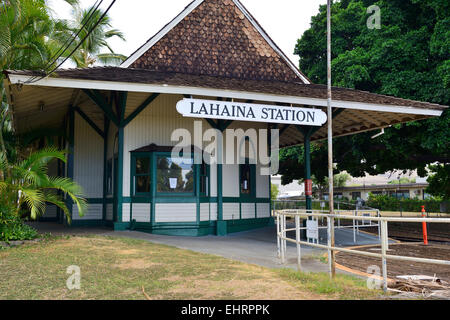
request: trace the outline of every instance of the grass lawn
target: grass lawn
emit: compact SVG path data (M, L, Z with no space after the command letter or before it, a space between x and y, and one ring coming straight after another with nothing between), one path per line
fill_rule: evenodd
M339 275L334 283L328 280L328 274L311 274L299 273L289 269L272 269L239 262L208 254L204 254L139 240L115 237L89 236L54 237L37 243L10 248L0 249L0 299L147 299L142 288L150 299L346 299L375 299L383 297L381 292L366 289L364 280ZM81 289L67 290L66 281L70 275L65 272L69 265L78 265L81 270Z

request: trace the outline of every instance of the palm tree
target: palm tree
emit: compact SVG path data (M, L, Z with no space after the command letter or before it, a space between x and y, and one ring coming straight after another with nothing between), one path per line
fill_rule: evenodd
M69 22L75 32L81 29L78 42L85 38L86 38L75 53L70 58L79 68L88 67L93 65L98 62L105 64L119 64L126 59L126 56L114 52L108 43L108 40L115 37L125 40L123 33L116 29L112 29L111 21L108 15L105 15L98 25L93 29L96 24L104 13L101 9L96 9L92 7L87 9L81 9L79 6L75 5L73 11L73 21ZM105 53L100 53L105 47L110 51ZM89 30L92 30L90 34L88 36ZM68 49L67 54L71 52Z
M65 153L54 148L47 148L33 152L23 160L13 163L9 163L4 153L0 153L0 195L0 206L4 208L8 208L15 212L16 217L20 217L23 210L29 211L32 219L35 219L45 212L46 203L51 203L61 208L70 223L70 213L63 199L62 195L57 193L57 190L65 194L77 205L80 216L84 215L87 206L87 202L83 197L83 192L81 187L68 178L62 177L50 177L47 173L47 167L49 162L58 159L65 162L66 160Z
M53 58L55 53L72 34L72 30L70 29L65 21L54 19L51 14L50 10L47 6L45 0L0 0L0 71L10 69L47 70L55 65L56 61ZM5 141L5 135L11 137L11 118L3 84L3 73L0 73L0 93L1 97L0 116L0 152L5 153L12 141ZM70 4L75 6L78 0L64 0Z

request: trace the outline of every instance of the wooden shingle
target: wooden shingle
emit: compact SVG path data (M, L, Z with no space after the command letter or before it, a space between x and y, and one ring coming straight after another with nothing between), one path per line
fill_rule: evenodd
M201 75L253 80L267 80L304 82L299 76L299 71L289 63L261 33L255 26L256 21L247 12L247 15L237 6L235 0L205 0L199 5L150 48L132 63L129 67L164 72L174 72L186 74Z

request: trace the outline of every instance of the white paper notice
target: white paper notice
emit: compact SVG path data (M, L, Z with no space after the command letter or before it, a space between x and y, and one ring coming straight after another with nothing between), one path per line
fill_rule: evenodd
M177 178L169 178L170 187L171 189L175 189L177 186Z

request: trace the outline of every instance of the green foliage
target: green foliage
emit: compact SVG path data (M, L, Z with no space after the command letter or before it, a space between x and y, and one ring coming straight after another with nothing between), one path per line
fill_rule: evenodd
M31 240L37 238L38 234L36 230L20 221L14 221L16 222L9 223L5 225L0 225L0 241L6 241L6 242L10 241L23 240Z
M406 177L401 177L400 179L394 180L389 181L388 184L404 184L415 183L417 179L413 178L410 179Z
M270 190L271 194L271 198L272 200L276 200L278 196L279 192L279 189L277 185L275 184L271 184L271 188Z
M0 241L4 241L25 240L29 240L33 239L37 237L37 231L29 226L24 224L21 220L15 213L13 209L0 203Z
M49 162L56 159L66 162L65 153L53 148L48 148L33 152L23 159L10 163L4 154L0 152L0 206L9 212L14 212L15 217L20 217L25 214L29 213L31 218L35 219L45 212L46 203L51 203L61 208L70 222L70 214L65 202L59 192L68 196L77 206L81 216L83 215L87 207L87 203L83 196L83 192L81 187L68 178L60 177L51 177L47 175L47 167Z
M440 196L445 200L450 200L450 163L445 165L433 165L429 167L429 168L432 173L426 181L430 184L425 191L436 196Z
M425 200L415 199L399 199L386 195L377 195L369 194L369 198L366 203L367 206L378 209L382 211L396 211L417 212L421 212L421 206L424 205L427 212L440 212L440 205L441 201L437 199L429 199Z
M332 77L333 85L352 88L409 99L450 105L450 19L448 15L450 8L450 2L445 0L413 1L395 0L344 0L332 2ZM337 165L336 172L346 171L354 177L363 176L367 173L377 174L396 169L405 171L417 169L420 176L425 176L427 164L437 162L450 164L450 112L448 108L440 117L392 126L385 129L385 134L371 140L374 132L363 133L334 139L334 161ZM326 6L322 5L317 15L311 18L311 26L298 41L294 52L300 56L300 69L315 83L326 84ZM283 183L288 183L304 176L303 147L292 147L281 152L280 172L283 176ZM327 173L327 146L317 142L311 154L312 172L320 181ZM381 8L381 29L368 29L366 23L368 16L366 9L374 3ZM440 170L439 175L447 173Z
M88 16L92 13L92 17L87 23L80 33L78 41L74 42L73 48L83 39L87 37L76 52L69 58L80 68L92 66L95 62L100 62L104 64L119 64L125 60L126 56L114 52L108 43L108 40L115 37L125 40L123 33L121 31L112 28L111 21L108 15L104 17L93 31L88 35L88 30L93 29L94 25L99 21L104 12L100 9L96 9L91 13L92 8L83 9L78 6L74 6L73 13L73 19L68 23L74 31L80 29L87 20ZM100 53L105 48L109 49L109 53ZM71 49L66 52L70 53Z

